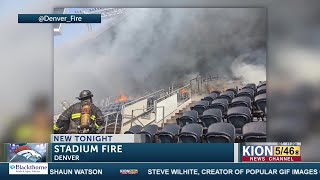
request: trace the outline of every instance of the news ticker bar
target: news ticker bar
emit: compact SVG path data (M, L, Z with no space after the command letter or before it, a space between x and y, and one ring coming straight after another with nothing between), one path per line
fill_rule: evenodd
M238 164L234 163L0 163L0 176L5 177L10 176L8 179L21 178L21 176L12 176L10 175L21 175L25 174L32 179L52 178L56 176L66 176L70 177L75 176L83 176L87 175L96 176L102 176L115 177L118 179L136 178L143 179L147 179L161 177L166 178L182 177L186 179L193 179L196 177L206 177L210 176L215 177L231 177L239 179L258 178L267 179L278 177L281 178L300 179L304 177L319 179L320 173L320 163L242 163Z
M101 23L101 14L18 14L18 23Z

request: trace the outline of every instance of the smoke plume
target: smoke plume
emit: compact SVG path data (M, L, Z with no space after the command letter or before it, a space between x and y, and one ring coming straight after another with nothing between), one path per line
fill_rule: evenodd
M197 8L179 9L175 8L157 9L152 8L148 9L130 9L126 18L107 31L94 38L86 40L74 46L55 48L54 73L54 81L55 107L60 101L73 99L83 88L92 90L96 99L100 99L112 95L118 95L122 93L135 96L163 88L167 88L171 83L186 79L193 75L211 73L227 76L231 78L236 77L249 81L257 82L258 78L265 79L266 49L266 9L260 8ZM251 57L250 61L244 59Z

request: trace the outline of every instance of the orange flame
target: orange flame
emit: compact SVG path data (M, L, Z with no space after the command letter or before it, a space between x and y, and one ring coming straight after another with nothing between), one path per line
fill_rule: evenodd
M128 98L124 95L120 95L120 97L114 101L117 103L120 102L124 102L128 101Z

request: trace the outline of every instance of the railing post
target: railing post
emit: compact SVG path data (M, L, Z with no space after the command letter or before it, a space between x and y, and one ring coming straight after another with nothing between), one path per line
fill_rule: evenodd
M164 125L165 113L165 108L166 107L162 106L163 112L162 124L161 126L163 129Z
M132 127L133 123L134 110L132 110L131 119L131 123L130 127Z
M154 106L155 118L157 122L157 100L155 100L154 102Z
M109 118L108 120L108 116L107 114L106 119L107 119L105 125L104 134L108 134L106 133L107 131L108 124Z
M114 130L114 134L116 134L116 132L118 120L119 113L117 113L115 125Z
M198 76L198 81L197 79L198 83L198 93L200 96L200 86L201 76Z

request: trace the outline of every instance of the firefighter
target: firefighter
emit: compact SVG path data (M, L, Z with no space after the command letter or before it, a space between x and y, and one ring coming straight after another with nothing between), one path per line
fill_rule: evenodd
M93 104L92 99L93 96L90 90L83 90L77 98L81 101L72 105L63 112L59 117L57 121L54 125L54 133L57 134L95 134L96 132L104 122L104 117L100 109Z

